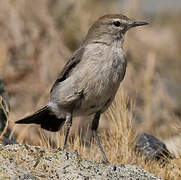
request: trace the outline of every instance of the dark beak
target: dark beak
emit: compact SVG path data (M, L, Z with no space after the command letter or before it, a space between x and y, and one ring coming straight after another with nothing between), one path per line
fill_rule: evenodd
M128 29L133 27L146 25L150 23L138 21L134 21L128 25Z

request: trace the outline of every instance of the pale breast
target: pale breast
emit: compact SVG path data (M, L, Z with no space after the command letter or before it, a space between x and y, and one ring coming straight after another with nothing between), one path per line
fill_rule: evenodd
M54 93L49 104L50 109L59 117L60 117L67 112L73 112L73 116L85 115L89 115L95 113L99 111L104 111L112 102L118 89L121 82L124 76L126 68L126 62L125 58L124 53L119 43L113 43L110 47L105 44L90 44L86 47L83 55L81 60L74 68L70 73L69 77L57 85Z
M123 79L125 74L126 68L126 61L124 53L121 47L117 44L114 44L110 47L105 46L101 51L100 47L100 46L96 49L100 49L100 53L98 53L99 51L92 53L90 49L89 50L84 56L83 58L86 58L85 62L84 64L85 66L86 64L84 77L81 78L82 80L80 84L81 89L83 89L84 93L84 99L83 99L80 107L76 110L75 114L84 114L88 115L94 113L98 111L103 111L107 109L107 108L112 102L119 87L120 83ZM88 62L87 59L88 58L90 58L89 54L92 54L94 55Z

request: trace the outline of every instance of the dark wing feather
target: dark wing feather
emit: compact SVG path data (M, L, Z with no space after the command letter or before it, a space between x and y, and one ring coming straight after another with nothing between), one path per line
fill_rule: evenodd
M65 119L58 119L55 115L51 113L47 106L46 106L33 114L18 121L16 121L16 123L23 124L27 124L32 123L39 124L42 126L40 127L50 131L58 131L64 123L65 121ZM67 63L66 64L55 82L51 90L52 93L52 91L57 85L58 84L66 79L69 75L72 70L81 60L84 52L84 48L82 47L75 51L74 53ZM81 95L80 93L80 95L78 94L80 97ZM77 98L79 96L75 97Z
M57 85L58 84L63 81L68 77L69 77L69 74L76 65L81 61L84 51L85 48L83 47L81 47L77 50L76 50L72 56L65 65L63 69L59 75L52 88L50 92L52 92L52 91Z

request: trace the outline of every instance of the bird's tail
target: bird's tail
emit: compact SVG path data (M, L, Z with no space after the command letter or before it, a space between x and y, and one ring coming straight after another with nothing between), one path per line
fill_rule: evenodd
M62 119L58 119L55 115L51 114L47 106L44 107L33 114L22 119L15 122L15 123L20 124L30 124L32 123L41 125L41 128L46 129L46 130L55 132L59 130L63 125L65 121L65 119L61 118Z

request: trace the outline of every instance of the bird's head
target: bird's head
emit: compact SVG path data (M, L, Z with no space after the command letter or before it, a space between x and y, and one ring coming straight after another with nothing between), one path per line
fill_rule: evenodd
M124 40L124 36L127 31L131 28L138 26L146 25L148 24L147 22L137 21L129 18L121 14L109 14L101 17L95 22L89 30L87 35L85 41L90 42L90 41L101 42L107 42L107 43L118 40Z

